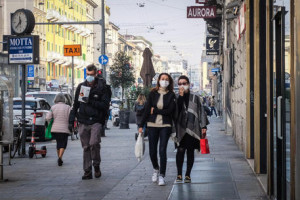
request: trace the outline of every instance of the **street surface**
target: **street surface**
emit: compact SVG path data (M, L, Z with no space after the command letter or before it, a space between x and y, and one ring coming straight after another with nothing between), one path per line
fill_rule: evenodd
M144 159L139 163L134 155L134 144L135 146L134 134L136 131L136 125L130 123L130 129L120 129L109 124L110 130L106 130L106 137L102 138L101 149L101 167L102 175L100 179L84 180L80 180L83 174L82 165L82 148L79 140L73 141L69 140L68 146L63 159L64 163L62 167L57 166L56 143L53 141L42 143L38 143L38 147L46 144L48 152L46 158L42 158L38 155L32 159L26 158L16 158L12 160L12 165L8 166L8 153L4 153L4 179L9 180L0 184L0 199L92 199L102 199L106 200L123 199L145 199L149 200L180 199L246 199L267 199L259 183L244 157L242 152L238 150L231 136L224 135L222 119L212 118L209 127L208 137L210 146L211 154L207 155L195 154L195 161L191 176L192 180L192 184L178 183L173 184L177 174L176 167L174 147L174 143L170 140L168 147L168 160L166 176L167 186L160 186L151 182L152 168L148 153L148 142L146 138L146 149Z

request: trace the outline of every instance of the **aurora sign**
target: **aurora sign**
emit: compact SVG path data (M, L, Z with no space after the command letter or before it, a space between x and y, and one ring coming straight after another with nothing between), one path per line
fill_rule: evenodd
M216 7L214 6L190 6L192 7L187 7L187 18L216 18Z

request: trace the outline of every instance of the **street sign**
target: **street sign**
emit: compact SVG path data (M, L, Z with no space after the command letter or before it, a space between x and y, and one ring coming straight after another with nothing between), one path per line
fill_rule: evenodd
M216 18L216 6L190 6L192 7L187 7L187 18Z
M212 67L211 72L219 72L220 70L220 68L213 68Z
M39 64L39 36L35 36L31 35L33 36L9 36L8 39L8 63L11 64Z
M76 44L74 45L64 45L64 56L80 56L82 55L81 46L80 44Z
M28 80L34 80L34 65L28 65L27 68L27 74Z
M206 36L206 55L219 55L219 37L212 37L208 36L207 38Z
M109 59L106 55L101 55L99 58L99 63L102 65L106 65L108 63Z

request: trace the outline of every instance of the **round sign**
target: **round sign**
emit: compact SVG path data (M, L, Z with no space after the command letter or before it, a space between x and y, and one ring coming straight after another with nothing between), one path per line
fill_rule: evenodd
M106 65L108 63L109 59L106 55L101 55L99 58L99 63L102 65Z

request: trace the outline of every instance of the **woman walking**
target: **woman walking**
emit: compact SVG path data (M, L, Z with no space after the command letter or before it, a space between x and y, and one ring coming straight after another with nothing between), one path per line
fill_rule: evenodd
M184 160L185 152L187 152L187 170L186 170L184 182L188 183L191 182L191 178L190 174L194 163L194 152L197 148L200 152L200 138L205 137L206 131L206 126L208 122L206 113L201 103L201 98L197 95L191 94L189 89L190 83L188 77L184 76L180 76L178 80L179 91L179 95L177 100L178 112L176 127L177 143L176 142L177 151L176 158L177 172L177 177L176 182L182 182L182 169Z
M48 113L47 114L46 118L49 122L52 118L53 120L53 124L51 130L51 134L55 137L57 144L57 150L58 162L57 160L58 166L62 166L63 162L62 158L65 150L67 146L68 138L69 133L70 135L70 130L68 129L69 121L69 116L71 108L70 106L66 104L66 100L63 94L59 93L60 94L57 94L54 100L55 105L52 106L50 112Z
M146 98L144 94L139 94L137 99L135 103L134 111L136 112L136 123L138 128L140 127L138 127L142 119L142 116L145 110ZM144 137L148 136L146 135L145 134L145 125L143 128Z
M169 74L165 73L161 73L158 78L157 85L149 94L146 105L144 115L143 113L142 119L139 125L139 132L142 132L145 124L147 123L148 135L149 146L149 150L150 156L154 171L152 178L153 183L158 181L158 185L162 186L166 184L164 179L166 171L167 159L167 146L168 142L172 129L172 116L175 110L176 106L175 101L176 99L175 94L173 91L173 79ZM159 146L160 166L158 163L157 152L158 140L159 142Z

